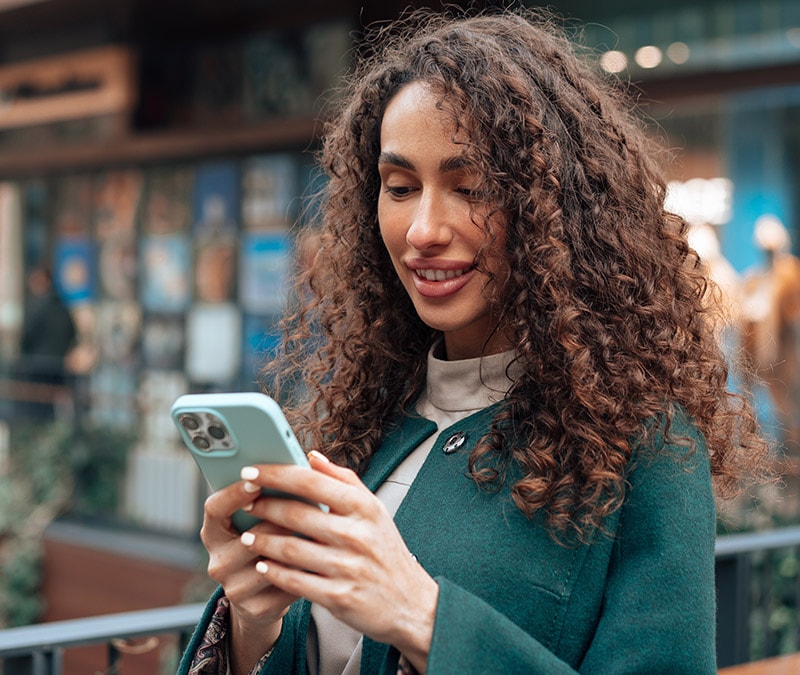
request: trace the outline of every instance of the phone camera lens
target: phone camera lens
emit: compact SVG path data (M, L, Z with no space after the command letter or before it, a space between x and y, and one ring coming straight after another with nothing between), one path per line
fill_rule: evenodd
M195 436L192 440L193 445L198 449L204 451L209 449L211 444L207 438L203 436L199 435L200 436Z
M224 438L226 434L224 428L214 425L208 426L208 431L209 435L218 440L220 440Z
M182 415L180 419L182 425L189 431L193 431L197 430L200 426L200 422L198 418L194 415L190 414Z

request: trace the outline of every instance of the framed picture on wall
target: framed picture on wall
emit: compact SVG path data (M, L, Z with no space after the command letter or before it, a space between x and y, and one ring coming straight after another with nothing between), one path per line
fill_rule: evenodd
M293 223L298 205L299 167L297 159L294 155L274 153L251 157L244 161L242 172L242 225L245 230L286 229Z
M54 281L59 292L67 305L72 306L92 301L95 297L96 278L95 241L88 235L59 236L55 242L53 251Z
M194 303L187 314L185 369L190 380L196 383L225 385L234 383L240 371L241 363L241 316L238 307L233 303Z
M288 230L279 231L247 232L242 235L240 243L239 290L240 301L244 311L251 313L269 314L282 311L286 303L288 278L292 261L292 244Z
M182 312L188 307L191 296L191 265L192 261L191 244L188 234L153 234L142 237L140 249L141 270L140 291L141 304L146 311L161 312Z

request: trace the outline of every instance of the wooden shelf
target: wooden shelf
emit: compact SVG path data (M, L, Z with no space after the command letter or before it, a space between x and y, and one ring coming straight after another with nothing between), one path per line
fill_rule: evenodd
M88 170L123 165L137 165L227 155L242 155L265 151L276 152L289 149L304 149L312 146L319 136L322 128L321 122L310 119L287 119L255 124L217 128L144 133L96 143L68 144L58 147L0 150L0 178L12 179L68 171Z
M110 45L32 61L0 67L0 92L17 92L21 87L36 88L38 96L13 100L0 105L0 129L5 129L82 118L93 115L129 114L135 104L136 96L134 51L126 47ZM82 81L87 86L77 91L60 91L55 95L53 91L71 82Z

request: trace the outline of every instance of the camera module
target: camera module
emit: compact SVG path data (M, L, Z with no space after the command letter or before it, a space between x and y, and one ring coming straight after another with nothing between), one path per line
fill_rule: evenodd
M193 445L198 449L202 451L207 451L211 445L208 439L205 436L199 435L193 438L192 441Z
M200 426L200 421L195 415L191 414L185 414L180 417L180 421L183 426L189 431L193 431L197 430Z

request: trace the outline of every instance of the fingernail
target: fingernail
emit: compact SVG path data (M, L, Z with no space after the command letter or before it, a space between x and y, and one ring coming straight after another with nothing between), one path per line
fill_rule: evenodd
M267 563L263 561L258 561L260 562L257 562L255 567L258 572L262 574L266 574L269 568L268 567Z
M242 480L252 480L257 478L259 474L258 469L252 466L246 466L241 469L240 475Z
M257 492L261 489L260 486L248 481L243 483L243 490L249 493L253 493Z
M313 451L308 452L308 458L313 457L321 460L325 462L329 462L330 460L322 454L315 450L311 450Z
M248 512L253 510L254 504L255 503L251 502L242 507L242 510Z
M254 543L255 539L255 535L247 530L241 535L240 539L243 545L250 546Z

